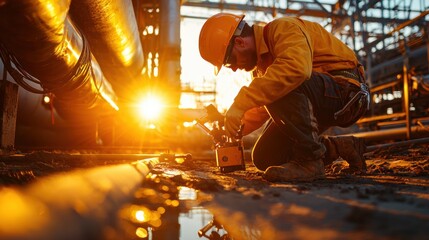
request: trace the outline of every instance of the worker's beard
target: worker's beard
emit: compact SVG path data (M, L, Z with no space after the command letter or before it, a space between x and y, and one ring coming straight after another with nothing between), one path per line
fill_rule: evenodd
M252 68L251 66L245 68L245 71L250 72L250 71L254 71L256 69L256 65L255 64Z
M252 71L256 68L257 64L257 56L253 51L250 51L246 52L246 64L242 67L247 71Z
M256 64L250 64L244 68L246 72L247 70L248 72L251 71L255 70L257 66Z

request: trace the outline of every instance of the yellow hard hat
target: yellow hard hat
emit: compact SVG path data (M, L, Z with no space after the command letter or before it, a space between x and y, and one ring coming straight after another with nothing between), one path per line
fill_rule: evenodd
M245 15L236 15L228 13L219 13L209 18L204 24L201 30L199 37L199 49L201 57L215 66L215 74L217 74L221 68L224 62L225 57L228 46L233 36L240 36L244 24L240 24Z

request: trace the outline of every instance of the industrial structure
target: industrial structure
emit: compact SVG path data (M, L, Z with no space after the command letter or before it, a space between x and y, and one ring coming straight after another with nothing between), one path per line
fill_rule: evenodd
M428 190L429 93L429 1L422 0L0 0L0 214L0 239L327 239L425 239L428 235L429 203ZM367 145L364 161L368 164L367 172L356 175L340 172L348 166L341 160L325 166L326 178L308 183L272 182L262 178L262 172L249 162L247 143L254 141L253 135L233 142L225 140L222 111L229 107L225 94L233 90L219 88L223 77L238 86L250 81L248 73L225 70L216 77L211 68L198 54L197 37L203 22L218 11L245 14L249 24L261 24L282 16L296 16L318 22L352 48L365 67L372 100L369 112L350 128L330 128L328 134L337 135L351 134L365 138ZM389 153L377 150L398 147ZM208 128L206 122L216 122Z
M196 117L195 110L178 108L182 94L196 95L197 109L217 101L216 77L206 80L203 85L185 84L194 81L181 78L182 65L181 21L190 19L203 20L220 11L246 14L246 20L251 23L266 22L281 16L297 16L318 21L353 49L366 69L372 96L371 110L352 130L341 129L342 133L357 133L369 139L411 139L427 134L429 99L429 74L428 59L429 33L428 15L429 2L422 0L397 0L393 1L371 0L334 0L254 1L226 0L143 0L23 1L1 0L0 5L1 95L2 123L0 127L2 134L1 145L2 149L18 147L86 147L125 146L152 147L165 140L177 137L183 129L183 122L190 122ZM164 100L164 116L155 125L149 121L142 122L137 116L137 104L143 96L156 95Z

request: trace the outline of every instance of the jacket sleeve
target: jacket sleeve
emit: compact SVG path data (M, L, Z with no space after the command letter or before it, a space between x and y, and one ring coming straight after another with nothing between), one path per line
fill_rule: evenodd
M242 122L244 125L244 127L242 135L245 136L260 128L270 117L268 113L264 107L256 107L246 111L242 120Z
M270 51L274 58L273 64L268 67L265 74L261 77L255 77L248 87L242 87L234 100L234 104L242 110L247 110L254 107L267 105L284 96L296 88L306 80L310 78L312 70L312 52L311 39L309 39L309 35L305 30L298 22L286 21L272 21L268 33L268 43Z

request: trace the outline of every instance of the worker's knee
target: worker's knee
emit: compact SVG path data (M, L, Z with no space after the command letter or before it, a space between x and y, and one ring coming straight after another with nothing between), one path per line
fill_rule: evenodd
M258 170L265 171L268 167L273 166L278 166L283 164L289 161L291 155L288 155L287 153L280 151L276 151L272 148L271 151L267 151L267 149L263 150L263 149L254 148L251 155L253 164Z

